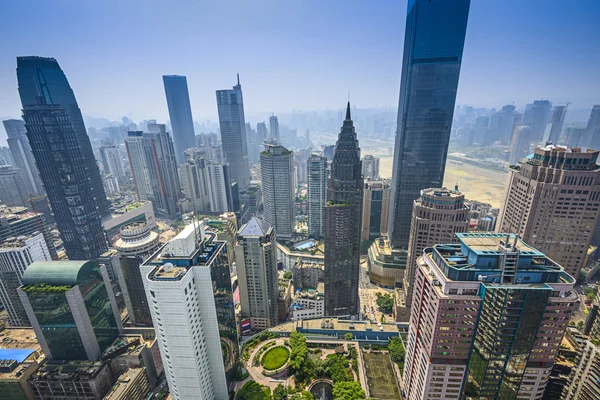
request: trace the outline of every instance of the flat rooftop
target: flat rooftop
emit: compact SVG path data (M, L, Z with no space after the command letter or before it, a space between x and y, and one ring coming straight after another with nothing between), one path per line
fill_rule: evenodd
M476 231L471 233L455 233L461 243L467 246L477 254L502 254L499 250L499 245L505 243L508 235L510 245L515 244L516 235L512 234L485 232L477 233ZM545 257L545 254L537 250L524 242L520 239L517 239L516 244L516 248L523 254Z
M380 331L394 333L400 332L397 325L394 323L385 323L381 324L382 329L380 330L379 325L368 320L362 321L338 320L337 318L327 317L322 318L306 319L298 321L291 321L281 324L269 329L271 332L294 332L299 327L304 329L321 330L355 331L360 332L372 331L375 332Z
M105 395L104 400L108 400L122 398L124 392L131 386L137 383L136 378L141 374L145 373L143 368L130 368L117 378L117 382L113 386L109 392Z

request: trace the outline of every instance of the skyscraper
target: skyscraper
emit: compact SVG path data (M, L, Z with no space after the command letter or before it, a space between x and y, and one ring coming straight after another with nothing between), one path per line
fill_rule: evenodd
M92 167L88 160L84 159L85 155L69 116L65 111L62 104L45 104L44 96L37 99L43 104L35 105L25 105L23 111L28 137L58 228L68 257L72 260L84 260L95 259L107 249L99 213L100 209L94 200L93 177L91 178L87 167ZM98 173L98 168L94 161L93 166ZM26 99L22 96L22 100L25 104ZM77 108L77 114L81 116Z
M464 196L459 190L439 189L425 189L421 191L421 196L414 201L408 250L407 267L403 286L406 294L406 304L410 306L412 299L412 292L415 269L417 268L416 259L422 255L424 249L440 243L457 243L458 237L454 234L467 232L469 228L469 209L464 203Z
M410 0L408 5L396 135L392 176L392 189L388 228L389 241L393 247L406 249L408 245L413 201L418 198L422 189L442 186L465 38L470 0L446 0L442 1Z
M533 136L533 132L530 126L526 125L518 124L515 128L513 138L511 143L510 150L509 162L512 164L520 163L524 157L526 157L530 152L531 147L534 141Z
M233 199L229 165L223 164L210 163L205 166L205 178L207 183L210 209L213 212L225 212L234 211Z
M567 109L567 106L554 106L551 112L549 122L544 133L543 144L550 142L555 145L559 143L566 113Z
M117 179L119 184L123 184L128 183L125 174L123 167L123 162L121 154L117 146L101 146L100 149L100 154L102 166L105 173L113 175Z
M151 200L157 215L175 218L179 212L180 188L179 178L177 172L177 165L172 141L163 124L148 124L149 133L144 133L140 131L129 132L125 142L137 195L140 200Z
M190 203L190 209L198 212L203 211L207 211L211 209L210 205L209 188L207 182L206 160L202 158L188 160L186 163L179 165L178 170L183 192L186 198Z
M38 261L33 263L26 269L22 279L23 286L19 287L18 292L28 317L42 349L47 358L62 360L98 360L103 352L110 346L123 329L117 305L105 266L93 261Z
M536 143L542 141L544 133L550 117L552 107L552 103L547 100L536 100L531 104L527 104L525 110L522 121L524 125L528 125L531 127L532 135L532 142Z
M45 193L32 152L31 147L27 138L24 121L12 119L3 121L4 126L8 136L7 141L15 163L15 167L19 168L23 177L24 183L23 191L34 196L46 194Z
M257 123L257 127L256 132L257 130L257 137L259 144L261 144L267 139L269 134L265 122L259 122L261 123Z
M379 180L379 169L380 159L371 155L365 155L362 160L362 173L364 179Z
M187 148L196 147L196 141L190 102L186 77L177 75L164 75L163 80L172 130L175 155L178 164L185 163L184 152Z
M279 144L283 143L281 141L279 125L278 117L274 115L273 115L269 118L270 126L270 138L275 139Z
M319 239L323 238L324 234L324 211L327 193L327 159L323 156L314 153L309 156L307 163L308 199L308 234Z
M585 133L586 141L585 145L592 148L596 149L600 149L600 105L594 105L593 107L587 124Z
M360 252L361 214L363 195L363 181L361 173L360 149L350 112L350 103L348 102L345 119L334 150L331 172L327 187L327 200L324 211L325 271L324 275L325 291L325 315L330 316L342 315L357 316L359 311L358 285L360 268Z
M23 108L27 106L41 104L54 105L63 110L72 126L73 133L81 154L80 162L83 167L83 172L89 182L92 196L91 201L97 209L101 217L110 214L110 204L105 195L104 190L97 163L95 159L80 110L73 91L64 73L55 59L33 56L17 57L17 72L18 88ZM34 145L31 133L27 133L34 157L40 171L49 166L36 156L39 148L33 149ZM48 192L48 186L41 175L44 186ZM50 150L46 150L46 154L50 154ZM46 147L50 144L46 144L41 147Z
M48 227L47 222L43 214L29 211L24 207L12 207L0 206L0 240L6 240L11 237L16 237L33 234L40 231L43 235L52 260L57 260L58 258L55 247L53 237Z
M581 148L570 148L552 145L542 148L537 148L532 157L518 167L514 166L509 169L509 176L502 208L497 225L498 231L515 233L558 263L572 276L579 276L579 272L584 264L593 233L600 214L598 204L600 193L600 168L596 163L600 152L589 149L583 152Z
M578 308L579 297L573 289L576 280L549 257L511 234L499 233L459 233L460 244L438 244L426 249L416 262L413 297L403 376L405 400L440 398L449 400L467 398L488 399L540 399L547 381L569 320Z
M30 205L28 201L31 193L26 192L26 182L23 178L22 172L21 170L10 165L0 165L0 202L9 206L26 206Z
M17 292L17 288L23 284L21 280L26 269L30 264L36 261L50 261L51 259L43 234L40 231L30 235L10 238L0 245L0 299L8 314L10 326L30 326L29 320Z
M237 182L240 193L245 191L249 184L250 178L245 121L244 112L242 91L238 76L237 86L236 84L232 90L217 90L216 95L220 127L221 139L223 151L231 169L231 178L233 182Z
M186 227L141 266L146 293L171 395L176 400L194 399L209 400L228 400L226 373L237 361L237 340L231 283L225 242L217 241L214 233L204 231L204 224L194 222ZM220 331L226 334L220 338Z
M257 217L252 217L248 223L242 226L238 232L235 248L235 257L237 266L241 308L242 331L246 320L250 322L250 328L254 330L264 330L277 324L278 312L278 279L276 249L276 233L269 223Z
M373 180L367 179L364 184L362 210L361 240L372 241L376 239L387 232L387 228L390 198L390 185L388 180Z
M260 158L261 172L261 179L264 208L264 218L275 230L277 237L283 239L290 239L294 233L295 223L294 212L295 188L293 184L294 180L294 161L293 152L278 144L264 143L265 150L261 152Z

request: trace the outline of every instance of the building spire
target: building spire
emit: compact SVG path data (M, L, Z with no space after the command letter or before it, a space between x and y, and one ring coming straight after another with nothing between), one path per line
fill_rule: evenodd
M351 120L350 106L350 102L348 100L346 114L345 120Z
M240 82L239 73L237 73L237 85L240 86Z

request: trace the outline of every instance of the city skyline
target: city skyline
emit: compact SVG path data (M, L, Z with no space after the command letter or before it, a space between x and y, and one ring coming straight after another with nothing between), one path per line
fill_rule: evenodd
M157 12L168 25L176 24L170 36L146 31L142 37L131 22L132 4L113 4L79 4L68 7L40 4L41 10L33 14L19 11L24 5L3 6L5 13L14 15L0 30L5 35L22 24L26 14L29 27L42 26L53 35L27 35L8 42L0 65L0 116L18 118L20 110L14 78L14 57L22 55L50 55L60 60L71 80L85 114L114 120L127 115L137 120L154 118L165 122L168 116L161 76L174 72L188 77L193 114L199 119L216 116L212 93L230 82L230 76L239 72L246 83L247 114L305 109L334 107L351 92L351 101L361 107L393 105L398 95L392 87L399 83L404 24L389 22L402 20L406 7L405 2L379 2L375 8L357 2L343 8L334 2L327 4L306 3L290 5L291 11L270 2L248 5L238 4L232 19L249 33L240 39L236 33L227 33L220 41L200 41L214 23L196 23L187 16L200 13L179 14L187 7L165 10L149 7L137 18L150 18ZM593 74L593 66L600 56L599 45L592 39L600 34L600 25L592 23L600 18L600 4L589 0L578 2L578 7L553 7L520 2L516 8L505 2L495 4L479 2L472 7L465 48L464 63L457 99L457 104L478 104L489 107L515 102L521 106L538 98L550 98L556 103L571 101L574 108L591 106L600 84ZM278 57L274 66L270 60L247 63L250 54L265 53L273 45L286 54L290 42L297 53L292 57ZM336 32L335 26L325 23L331 18L339 19L340 15L351 21L360 17L367 25L358 32ZM150 65L139 65L137 54L154 51L173 39L179 39ZM207 63L181 48L192 45L196 47L195 54L212 54L221 58L226 68L217 68L215 63ZM216 20L225 13L222 5L203 5L204 18ZM96 14L97 19L79 19L66 27L60 20L71 14ZM339 55L351 51L356 61L339 72ZM252 28L253 15L264 17L263 28ZM104 24L114 23L114 32L93 28L98 24ZM309 17L315 18L310 29L299 22ZM570 26L568 34L556 29L557 25ZM289 29L280 39L272 38L283 29ZM106 59L119 59L119 63L107 64ZM43 16L45 23L34 23ZM278 90L285 84L287 91Z

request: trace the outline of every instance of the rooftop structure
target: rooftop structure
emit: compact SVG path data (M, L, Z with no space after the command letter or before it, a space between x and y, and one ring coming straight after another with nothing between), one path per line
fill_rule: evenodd
M27 383L29 376L36 371L40 363L44 361L44 356L35 336L35 333L30 329L23 329L9 328L0 331L0 342L2 347L0 350L0 392L2 398L13 399L33 399L33 393Z

